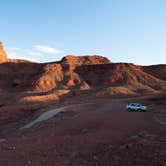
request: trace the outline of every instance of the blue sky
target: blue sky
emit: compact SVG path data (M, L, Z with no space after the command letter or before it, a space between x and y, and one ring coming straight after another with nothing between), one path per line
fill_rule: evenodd
M10 58L22 58L40 62L53 61L60 60L63 56L71 54L78 55L100 55L108 57L114 62L129 62L144 65L166 63L166 1L164 0L1 0L0 9L0 40L3 41Z

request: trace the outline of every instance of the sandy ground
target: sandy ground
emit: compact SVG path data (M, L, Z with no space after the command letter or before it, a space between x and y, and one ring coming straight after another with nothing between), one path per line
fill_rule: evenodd
M154 117L157 110L160 106L154 104L154 101L146 100L145 98L129 99L113 99L105 98L107 99L94 100L88 103L72 105L64 112L62 112L50 119L36 124L29 129L13 131L1 136L0 141L0 165L5 166L21 166L25 165L40 166L134 166L132 165L141 166L145 165L156 166L166 166L166 126L158 123ZM126 103L130 101L143 103L148 106L148 112L127 112L125 109ZM165 107L164 102L161 107Z

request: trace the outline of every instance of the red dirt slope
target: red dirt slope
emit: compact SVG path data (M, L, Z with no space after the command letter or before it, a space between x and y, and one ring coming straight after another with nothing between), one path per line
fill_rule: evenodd
M155 77L156 77L162 80L166 81L166 65L154 65L150 66L146 66L142 67L143 71L152 75Z

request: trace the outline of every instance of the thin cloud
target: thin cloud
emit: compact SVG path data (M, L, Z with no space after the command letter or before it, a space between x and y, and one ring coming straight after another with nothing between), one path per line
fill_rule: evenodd
M32 46L33 47L27 49L15 47L11 47L7 48L7 53L9 58L14 59L23 59L32 61L43 62L54 61L60 59L53 56L55 55L59 56L59 54L65 52L60 50L59 50L55 48L49 46L39 45L36 45Z
M56 54L61 53L63 52L59 50L49 46L40 45L36 45L32 47L34 48L38 51L42 53L52 54Z
M13 51L18 51L22 49L17 47L13 47L9 49Z
M7 52L9 58L14 59L21 59L33 61L37 61L37 57L38 59L40 55L40 57L43 55L37 52L34 52L29 50L19 49L20 50L15 50L9 49Z

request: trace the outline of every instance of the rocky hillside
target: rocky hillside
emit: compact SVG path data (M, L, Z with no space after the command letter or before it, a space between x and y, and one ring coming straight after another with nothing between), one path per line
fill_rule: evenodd
M70 55L63 58L59 61L55 62L40 64L27 61L19 60L8 60L1 42L1 56L0 58L2 63L0 65L0 86L1 90L14 91L26 91L49 92L54 92L58 90L67 90L71 91L84 90L94 90L97 95L101 95L105 94L109 95L116 94L145 94L149 93L162 92L166 90L166 65L141 66L137 66L133 64L125 63L111 63L111 61L104 57L95 55L93 56L76 56Z
M142 69L143 71L152 75L155 77L156 77L162 80L166 81L166 65L152 65L150 66L146 66L142 67Z
M66 104L74 101L75 102L82 100L89 100L92 98L107 96L121 97L126 96L133 96L157 93L162 93L166 92L166 65L141 66L137 66L133 64L125 63L113 63L106 58L101 56L67 56L56 62L46 63L41 64L23 60L15 60L7 58L4 48L1 46L0 67L0 122L1 126L8 123L17 121L28 116L34 111L50 107L51 105L64 103L66 100Z

